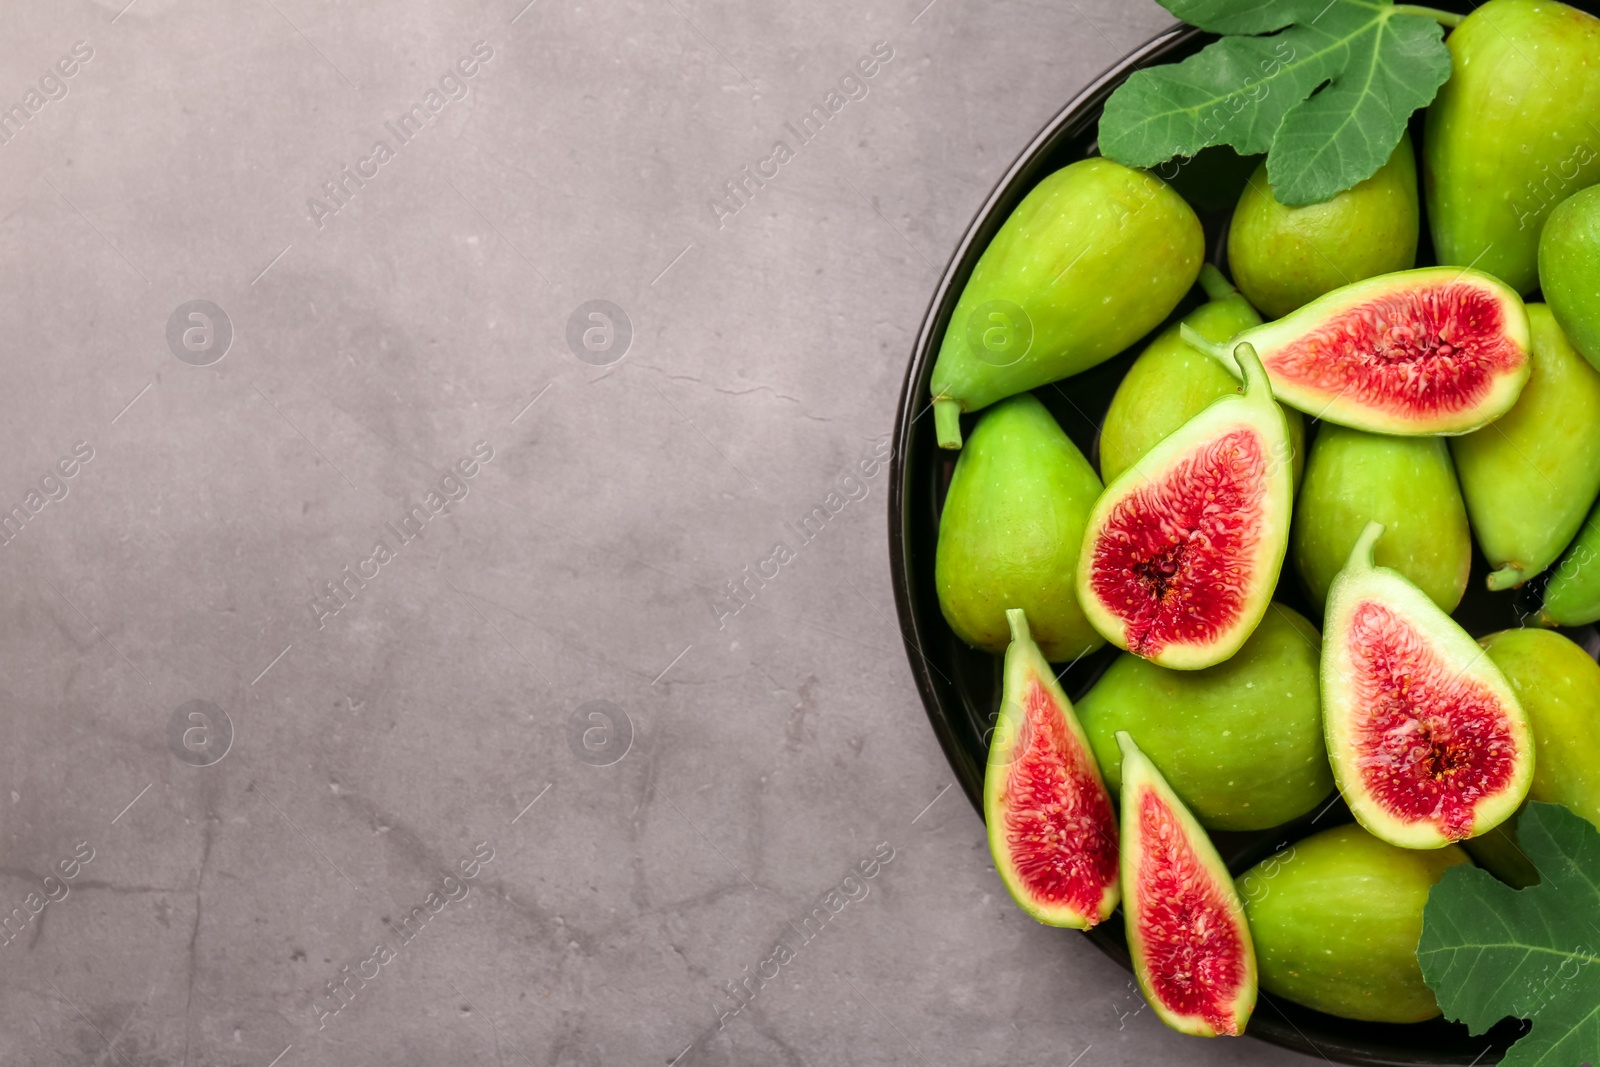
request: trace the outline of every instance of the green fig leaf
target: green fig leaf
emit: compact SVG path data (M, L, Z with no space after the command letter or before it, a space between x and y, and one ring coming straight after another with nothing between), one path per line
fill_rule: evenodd
M1520 817L1517 835L1526 854L1541 874L1541 884L1519 891L1500 882L1485 870L1465 865L1448 870L1427 899L1418 953L1423 975L1447 1018L1465 1023L1474 1034L1483 1033L1504 1017L1531 1019L1533 1028L1506 1055L1501 1067L1568 1067L1593 1060L1600 1049L1600 965L1600 889L1600 830L1560 805L1530 803Z
M1225 143L1243 155L1267 154L1268 177L1278 201L1293 206L1322 202L1372 176L1388 161L1414 111L1430 103L1451 72L1451 58L1438 20L1387 0L1243 0L1159 0L1170 12L1206 30L1227 34L1184 61L1137 71L1108 98L1099 126L1099 147L1105 156L1130 167L1146 168Z
M1295 22L1314 19L1326 4L1326 0L1157 0L1173 15L1205 31L1221 34L1259 34L1281 29Z

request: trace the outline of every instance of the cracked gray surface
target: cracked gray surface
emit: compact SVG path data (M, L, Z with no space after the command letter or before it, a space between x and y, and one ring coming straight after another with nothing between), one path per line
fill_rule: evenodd
M887 434L911 342L938 272L992 182L1065 98L1169 19L1150 2L771 5L677 0L568 3L75 0L15 6L0 44L0 100L19 101L80 40L94 52L1 150L8 392L0 433L0 503L56 492L0 550L11 602L0 623L9 671L0 766L0 909L26 909L0 972L0 1063L14 1064L667 1064L1278 1063L1295 1058L1262 1045L1181 1039L1138 1008L1126 976L1076 935L1039 928L1010 903L991 869L980 820L955 789L912 685L892 615L881 472L737 614L718 618L717 590L755 564ZM867 87L737 213L720 219L707 204L880 41L893 50ZM386 128L480 40L494 51L450 103L318 226L306 200L369 154ZM225 357L196 367L167 350L167 318L191 298L219 304L235 329ZM597 367L567 349L568 316L592 298L619 304L634 327L626 357ZM389 533L481 441L493 454L414 538ZM169 719L190 699L216 703L232 723L231 747L216 761L220 722L179 723L202 767L168 750ZM346 566L367 575L337 612L309 601ZM736 1012L727 985L774 966L779 974ZM572 717L595 699L622 708L623 721ZM93 455L65 479L51 473L80 441Z

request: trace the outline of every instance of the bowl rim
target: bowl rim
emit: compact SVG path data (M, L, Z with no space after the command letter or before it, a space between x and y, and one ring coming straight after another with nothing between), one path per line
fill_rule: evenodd
M888 523L892 583L903 642L925 710L931 711L940 702L922 647L921 633L911 605L910 575L904 561L908 521L905 504L907 482L906 445L915 422L931 411L931 403L915 408L924 382L937 355L935 337L942 338L946 323L941 311L967 282L969 252L981 239L986 243L990 221L1024 175L1043 166L1047 148L1068 124L1079 121L1085 108L1106 95L1154 54L1166 52L1172 46L1204 34L1201 30L1176 22L1112 64L1057 111L1043 129L1025 146L994 184L954 249L926 309L900 393L892 442ZM958 771L965 755L955 748L954 739L934 725L942 748L974 808L982 815L981 777L975 783Z

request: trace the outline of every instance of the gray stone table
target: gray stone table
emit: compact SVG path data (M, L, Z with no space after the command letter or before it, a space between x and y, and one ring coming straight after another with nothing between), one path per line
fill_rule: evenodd
M5 388L0 414L4 683L0 759L0 913L14 916L0 954L0 1064L17 1065L743 1065L1281 1063L1295 1058L1254 1042L1201 1042L1166 1032L1117 968L1075 934L1042 929L1011 905L991 868L981 822L960 794L926 723L893 619L885 534L886 475L869 461L887 433L913 336L938 273L991 184L1064 99L1170 19L1144 0L739 3L734 0L408 0L38 0L8 6L0 49L0 296ZM837 513L739 610L722 594L833 491ZM816 132L802 118L834 92L844 105Z

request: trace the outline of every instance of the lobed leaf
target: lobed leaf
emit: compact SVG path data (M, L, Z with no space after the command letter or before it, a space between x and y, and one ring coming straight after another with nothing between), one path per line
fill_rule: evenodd
M1441 39L1441 27L1431 19L1402 15L1372 23L1365 36L1352 39L1353 60L1321 91L1288 111L1275 137L1267 160L1268 178L1279 201L1292 206L1323 202L1371 175L1389 159L1405 131L1412 112L1430 103L1451 72L1451 58Z
M1430 102L1450 73L1450 57L1436 20L1396 9L1390 0L1290 0L1275 4L1249 0L1243 4L1217 0L1163 0L1168 10L1208 30L1255 32L1278 29L1272 36L1225 36L1184 61L1136 72L1108 99L1099 127L1100 151L1109 158L1133 167L1148 167L1225 143L1244 155L1267 153L1269 179L1280 202L1293 205L1321 202L1373 175L1390 157L1412 112Z
M1425 981L1435 993L1445 1017L1464 1022L1474 1034L1483 1033L1504 1017L1532 1019L1532 1030L1512 1047L1501 1067L1569 1067L1595 1059L1600 1048L1600 965L1600 882L1600 830L1559 805L1530 803L1520 818L1517 837L1541 876L1541 884L1518 892L1483 870L1465 865L1449 869L1428 896L1418 954Z

